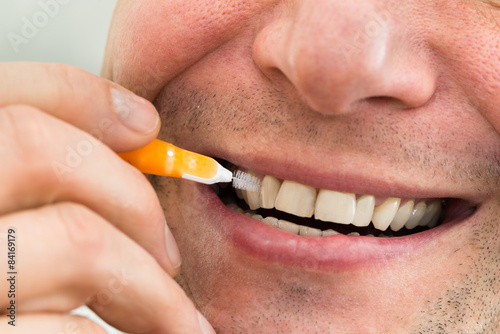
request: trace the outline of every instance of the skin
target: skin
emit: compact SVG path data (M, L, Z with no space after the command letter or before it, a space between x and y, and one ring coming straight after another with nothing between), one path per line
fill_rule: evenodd
M205 326L205 333L212 332L204 317L199 317L193 304L172 278L178 273L181 259L177 246L168 227L157 196L144 176L119 158L114 151L131 150L142 146L155 138L160 126L158 114L151 104L117 85L74 68L62 65L10 63L0 65L2 84L0 91L0 158L3 162L0 172L5 180L0 196L0 241L2 248L9 251L1 265L3 273L15 271L13 281L1 280L0 290L5 292L0 299L2 318L0 329L1 333L53 333L57 332L106 333L103 329L88 319L68 314L73 308L86 304L108 322L125 331L133 333L201 333L200 326ZM122 92L120 103L114 105L111 93ZM6 308L15 305L14 318L6 318L12 312Z
M214 333L198 309L218 333L497 333L500 328L500 189L500 113L500 45L499 10L495 1L415 1L237 1L119 0L111 30L101 79L67 66L40 64L0 64L0 175L5 175L0 192L0 245L3 249L8 229L13 226L18 234L18 328L0 321L0 333L71 332L98 333L103 331L88 320L69 315L70 310L85 303L115 327L130 333ZM235 165L320 188L384 197L461 199L475 211L419 236L376 241L340 235L321 240L298 238L233 213L222 205L211 188L186 181L154 176L149 180L114 154L143 146L156 136L190 150L231 161ZM53 162L66 162L68 147L78 149L84 139L94 148L60 179ZM112 89L135 92L118 105L113 104ZM11 300L0 293L0 310L5 310ZM0 291L10 288L2 279ZM160 126L154 106L162 119ZM2 272L9 271L4 260Z
M184 263L178 281L219 333L496 333L500 327L499 239L500 121L498 110L500 91L499 27L494 22L500 15L493 3L452 1L423 1L407 3L384 1L360 1L351 2L321 1L204 1L150 1L146 4L123 0L118 7L110 37L103 75L153 101L164 121L160 137L188 149L219 157L245 168L323 188L384 196L461 198L479 207L475 213L406 254L384 261L345 267L313 267L263 259L234 245L211 199L196 184L163 178L152 180L182 253ZM347 180L341 182L334 176L345 170ZM292 173L283 170L291 166L300 172ZM368 30L378 21L378 31ZM362 178L369 185L358 185ZM365 33L361 44L359 32Z

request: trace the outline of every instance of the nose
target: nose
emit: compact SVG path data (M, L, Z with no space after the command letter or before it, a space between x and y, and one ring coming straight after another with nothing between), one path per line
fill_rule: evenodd
M326 114L346 113L373 101L391 101L390 105L399 109L416 108L425 104L434 94L436 83L436 76L421 44L414 42L414 36L406 25L404 11L398 8L398 13L383 4L388 1L378 0L352 1L324 0L295 0L287 2L287 6L275 11L273 15L259 31L255 40L253 51L255 61L262 71L274 77L276 72L284 75L311 107L318 112Z

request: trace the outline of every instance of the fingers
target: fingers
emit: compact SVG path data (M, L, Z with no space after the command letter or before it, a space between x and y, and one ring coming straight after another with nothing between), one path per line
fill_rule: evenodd
M0 175L2 175L2 187L0 187L0 215L53 203L68 201L82 204L106 219L149 251L171 275L176 275L181 257L175 247L168 248L173 252L167 253L165 237L167 232L164 215L157 196L150 184L142 174L122 160L106 146L82 131L62 121L32 107L20 106L10 106L0 110ZM34 219L31 224L36 225L38 220Z
M105 334L108 332L94 322L88 319L83 317L64 314L48 314L29 314L17 316L14 323L13 321L14 326L8 323L8 321L0 321L0 333L9 334L22 334L45 333L50 334L54 333L69 334Z
M146 100L130 93L120 86L76 68L65 65L30 63L0 63L0 107L19 104L30 105L88 132L118 152L133 150L144 146L155 138L160 128L159 117L153 105Z
M156 137L159 127L159 117L153 106L148 102L133 96L114 84L69 66L9 63L0 65L0 171L3 180L0 189L0 244L7 227L14 227L18 236L19 280L17 299L19 307L18 320L24 320L25 327L15 327L27 333L65 330L68 319L89 327L81 332L99 333L101 329L77 317L68 317L60 315L86 302L105 320L128 333L200 333L200 328L214 332L172 278L179 270L180 254L166 226L162 209L155 192L142 174L124 162L113 152L132 150L145 145ZM0 295L0 314L8 304L7 296ZM0 280L0 291L4 291L8 282ZM0 333L12 329L0 323Z
M82 206L69 203L61 203L54 205L13 214L0 218L0 228L3 233L9 227L16 229L17 255L18 259L17 268L18 281L16 299L19 314L29 314L34 312L49 313L57 313L66 312L88 301L89 306L105 321L123 331L134 333L200 333L198 314L192 303L173 279L164 272L150 255L134 242L96 214ZM7 295L1 294L0 299L0 310L6 310L8 304ZM0 291L8 291L5 281L0 279Z

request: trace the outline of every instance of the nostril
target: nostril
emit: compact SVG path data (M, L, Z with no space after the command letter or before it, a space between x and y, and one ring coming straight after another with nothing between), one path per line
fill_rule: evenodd
M411 108L405 103L401 100L397 98L388 96L373 96L359 101L359 105L368 104L373 108L374 106L375 108L380 107L390 108L392 110L399 110Z
M367 98L367 100L372 102L375 103L388 103L398 99L392 98L394 97L384 96L375 96Z

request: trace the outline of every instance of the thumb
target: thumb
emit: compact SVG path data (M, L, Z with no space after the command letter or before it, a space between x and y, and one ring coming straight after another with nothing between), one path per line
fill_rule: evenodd
M0 63L0 108L10 105L21 104L35 107L51 115L75 126L93 135L117 152L134 150L143 146L150 142L157 136L160 126L160 118L154 106L148 101L130 92L116 84L71 66L54 64L28 63Z

